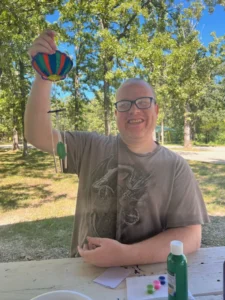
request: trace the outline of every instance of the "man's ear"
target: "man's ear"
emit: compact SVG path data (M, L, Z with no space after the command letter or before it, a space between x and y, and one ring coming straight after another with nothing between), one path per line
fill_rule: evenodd
M115 116L116 118L117 116L117 112L116 108L114 112Z

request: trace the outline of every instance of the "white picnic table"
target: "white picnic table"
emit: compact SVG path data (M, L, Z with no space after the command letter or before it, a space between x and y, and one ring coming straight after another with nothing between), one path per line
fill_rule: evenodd
M105 269L89 265L83 262L82 258L67 258L63 259L56 259L37 261L14 262L4 263L0 263L0 300L29 300L36 296L49 291L60 290L74 290L87 295L94 300L126 300L126 284L125 280L115 289L108 288L93 282L96 277L103 273ZM202 248L192 254L187 256L188 260L188 279L189 289L194 296L196 300L223 300L223 263L225 260L225 247L214 247L212 248ZM158 263L160 264L145 265L139 266L142 271L145 275L151 275L166 274L166 263ZM135 272L129 276L139 276Z

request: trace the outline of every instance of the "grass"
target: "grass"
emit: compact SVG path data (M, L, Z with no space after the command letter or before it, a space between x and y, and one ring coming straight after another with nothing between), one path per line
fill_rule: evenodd
M0 261L10 261L40 259L56 258L69 256L70 245L76 201L76 196L78 185L78 179L76 175L55 173L54 166L54 162L52 156L37 150L30 150L29 156L23 160L21 151L0 150L0 250ZM204 246L225 245L225 241L224 237L225 227L225 165L189 161L191 167L199 183L204 196L208 211L211 216L212 223L203 226L203 242Z
M0 150L0 187L1 191L0 196L0 210L1 218L0 224L4 223L3 219L16 214L18 219L22 217L24 221L31 221L44 218L65 216L73 214L74 210L74 201L77 190L78 182L78 177L59 173L55 174L53 158L48 154L35 150L31 150L28 158L25 161L21 156L21 151L14 152L12 151ZM9 218L6 224L15 222Z
M21 151L14 151L0 150L0 249L0 261L8 261L26 259L26 258L33 259L68 256L69 252L76 198L78 183L78 179L76 175L71 175L55 173L53 157L38 150L30 150L29 155L24 161Z
M216 216L216 215L225 216L225 164L216 164L201 162L197 162L189 161L189 165L190 165L201 188L207 208L209 214Z

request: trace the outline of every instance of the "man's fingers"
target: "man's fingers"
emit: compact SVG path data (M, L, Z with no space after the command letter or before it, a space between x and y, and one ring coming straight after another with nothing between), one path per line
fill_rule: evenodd
M56 46L54 41L49 37L46 35L42 37L38 37L34 42L33 45L42 45L52 50L56 50Z
M55 43L53 39L53 37L52 39L49 35L45 34L40 38L40 37L36 40L38 40L42 41L47 42L47 43L53 50L57 50L55 49L57 48Z
M44 31L39 37L34 40L33 44L29 50L28 49L28 54L32 57L36 55L38 52L50 54L56 53L55 52L57 48L54 39L55 34L56 36L56 32L53 31L48 29L49 30Z
M40 36L41 37L45 36L43 35L47 35L51 38L54 39L54 37L58 34L56 32L50 29L47 29L41 33Z
M49 49L42 46L34 46L36 47L31 47L28 51L28 55L29 53L30 57L34 57L37 53L43 53L52 54L56 52L52 50L49 50Z
M84 244L83 247L84 252L85 250L89 250L89 248L87 244Z
M82 256L83 257L84 250L79 246L77 246L78 251L81 257Z
M93 249L89 250L88 251L83 248L79 246L77 248L79 253L81 257L83 257L85 261L89 261L92 260L94 254L95 257L96 251L98 251L98 246L97 249Z
M53 30L49 29L47 29L44 31L44 35L46 33L48 35L53 38L58 34Z
M87 237L88 243L89 243L96 246L101 246L102 244L102 240L104 239L100 238L92 237Z
M53 51L55 52L49 44L49 43L44 40L40 40L42 41L38 41L34 42L33 46L31 47L35 49L37 48L41 48L42 46L43 50L47 51L46 50L49 52L53 52Z
M89 242L88 243L89 250L93 250L96 249L97 246L92 244L93 243Z
M51 45L50 45L48 41L47 41L42 38L37 38L34 42L32 46L28 51L29 55L32 57L36 55L36 54L40 52L40 53L44 53L51 54L55 53L56 47L53 49Z

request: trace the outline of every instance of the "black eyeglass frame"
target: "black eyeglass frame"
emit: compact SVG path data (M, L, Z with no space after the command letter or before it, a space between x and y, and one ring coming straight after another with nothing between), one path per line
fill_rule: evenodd
M117 111L122 112L126 112L130 110L133 104L135 104L138 109L149 109L151 107L153 100L156 105L156 100L152 97L141 97L139 98L138 98L134 100L121 100L115 103L114 104L117 110ZM135 102L138 100L143 99L146 98L150 99L149 106L144 108L142 108L138 107L137 103ZM118 110L117 104L121 102L129 102L130 104L130 105L129 109L120 111L121 110Z

